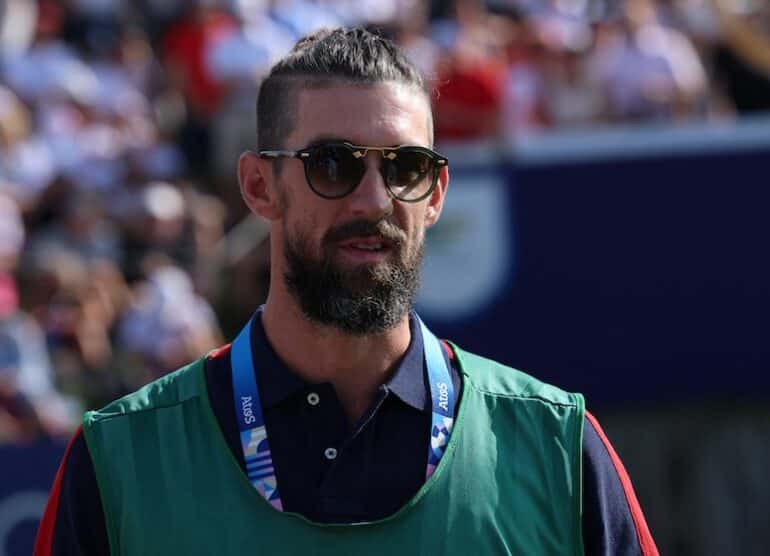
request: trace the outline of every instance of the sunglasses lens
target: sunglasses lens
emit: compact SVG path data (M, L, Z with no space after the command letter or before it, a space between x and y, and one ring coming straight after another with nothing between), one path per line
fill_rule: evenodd
M332 198L339 198L349 193L361 180L365 171L364 162L355 158L351 150L343 145L329 145L316 148L306 162L307 176L311 186L321 196Z
M385 159L383 163L382 172L386 185L396 198L407 201L419 199L426 195L433 185L435 169L431 157L425 153L420 151L404 149L398 149L396 158L391 160Z

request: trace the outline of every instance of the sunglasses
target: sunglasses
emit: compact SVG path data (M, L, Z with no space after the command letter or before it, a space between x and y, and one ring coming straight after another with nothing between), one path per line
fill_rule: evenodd
M386 187L392 196L402 202L418 202L430 195L437 183L441 168L448 165L447 158L427 148L418 146L372 147L355 145L345 142L333 142L308 147L297 151L279 150L262 150L257 153L264 159L297 158L303 162L306 181L313 192L325 199L339 199L353 192L360 183L366 173L365 156L370 151L377 151L381 153L382 159L379 170Z

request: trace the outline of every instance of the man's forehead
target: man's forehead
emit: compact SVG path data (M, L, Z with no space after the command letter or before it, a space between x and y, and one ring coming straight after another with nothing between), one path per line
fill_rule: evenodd
M342 82L318 87L303 88L298 92L296 110L296 124L291 134L292 138L307 144L320 142L327 138L374 146L393 146L406 143L430 146L432 139L430 129L430 108L427 95L418 88L397 83L358 84ZM293 145L297 147L306 145Z

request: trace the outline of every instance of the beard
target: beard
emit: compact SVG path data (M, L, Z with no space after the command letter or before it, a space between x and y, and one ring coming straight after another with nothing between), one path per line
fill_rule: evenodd
M330 230L323 238L320 259L313 256L309 240L302 234L293 237L284 229L284 251L287 264L284 280L288 290L298 303L302 312L310 321L335 328L347 334L361 336L382 333L395 327L411 309L420 283L420 271L424 250L423 238L410 250L406 244L405 233L385 220L374 223L362 220L356 220ZM347 238L375 235L386 241L395 256L392 261L345 267L334 258L334 251L337 243Z

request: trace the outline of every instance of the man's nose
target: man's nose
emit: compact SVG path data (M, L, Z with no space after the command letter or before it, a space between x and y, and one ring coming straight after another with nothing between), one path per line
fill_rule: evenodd
M393 199L386 187L379 169L381 154L373 153L366 162L366 171L360 183L351 194L349 200L351 211L356 215L373 221L378 220L388 215L392 212Z

